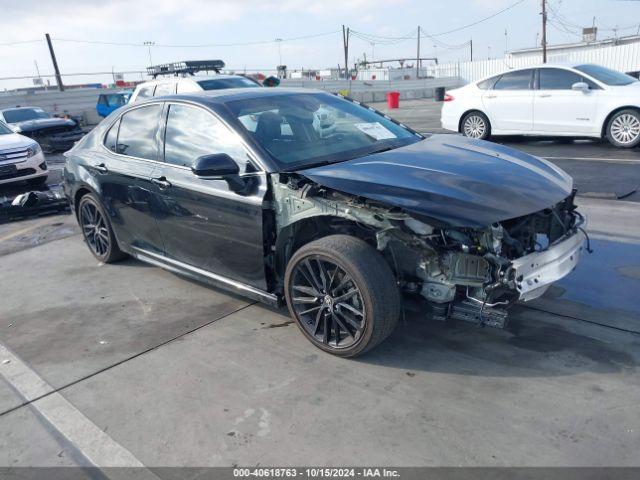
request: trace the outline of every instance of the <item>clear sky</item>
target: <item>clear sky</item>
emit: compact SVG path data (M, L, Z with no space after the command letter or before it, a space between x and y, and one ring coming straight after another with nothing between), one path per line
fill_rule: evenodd
M44 37L46 31L53 37L59 64L63 73L108 71L141 70L149 64L149 52L142 42L154 41L151 53L153 63L190 59L223 59L230 68L253 70L273 69L280 59L291 69L334 67L343 63L341 25L345 24L373 41L351 37L349 63L364 56L379 58L414 57L416 53L415 32L419 24L427 35L437 35L433 38L422 38L422 56L439 56L441 62L469 59L469 48L464 43L472 39L475 58L501 57L505 50L533 46L540 31L540 0L522 0L512 8L474 26L442 35L437 34L460 28L489 16L514 4L518 0L279 0L0 0L0 77L35 75L35 61L43 75L53 71ZM550 0L549 44L579 41L578 27L594 24L600 28L599 38L618 36L636 34L640 28L640 0ZM10 81L0 81L0 89L29 85L30 80ZM181 47L170 45L199 45L252 43L252 45ZM123 43L132 45L105 45L94 43L78 43L64 40ZM85 81L109 81L109 76L86 77ZM317 34L325 35L294 40L289 39ZM412 37L405 40L393 40L404 36ZM66 80L78 82L80 78Z

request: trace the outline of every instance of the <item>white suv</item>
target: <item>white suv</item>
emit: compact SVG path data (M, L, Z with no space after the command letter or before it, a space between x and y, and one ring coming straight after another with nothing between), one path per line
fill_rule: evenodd
M173 77L158 79L142 83L137 86L128 103L133 103L138 100L160 96L196 92L208 90L215 90L233 88L240 88L261 87L260 83L249 78L239 75L218 75L209 77L201 76L179 77Z
M16 133L4 123L0 121L0 185L25 180L32 184L39 185L45 183L48 175L47 164L39 144L33 140L20 134Z
M616 147L631 148L640 145L640 81L628 75L593 64L557 65L546 64L535 67L511 70L448 92L442 109L441 120L443 128L459 132L466 136L485 140L491 135L527 135L606 138Z

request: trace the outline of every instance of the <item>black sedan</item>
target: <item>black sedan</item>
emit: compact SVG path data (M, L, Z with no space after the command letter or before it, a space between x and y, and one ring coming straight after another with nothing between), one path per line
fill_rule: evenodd
M506 147L450 134L426 138L373 109L341 97L322 92L278 88L274 89L240 89L156 98L117 110L68 152L64 173L65 191L74 208L90 251L103 263L129 256L277 306L285 303L303 334L319 348L337 355L353 357L377 345L391 333L407 298L422 302L426 315L439 320L464 320L501 328L506 323L506 308L516 301L540 297L551 283L568 274L577 265L584 238L579 228L583 220L576 210L571 178L548 162Z

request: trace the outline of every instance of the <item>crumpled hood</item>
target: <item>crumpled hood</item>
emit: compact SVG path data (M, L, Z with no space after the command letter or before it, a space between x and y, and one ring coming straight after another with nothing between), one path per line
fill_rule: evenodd
M67 127L75 127L78 125L73 120L61 118L44 118L42 119L29 120L27 121L14 123L10 125L19 127L22 132L31 132L46 128L66 126Z
M302 175L328 188L382 202L451 226L481 228L497 222L529 214L552 206L567 197L572 191L573 181L565 172L546 161L509 147L456 135L434 135L427 139L404 147L343 162L297 171Z

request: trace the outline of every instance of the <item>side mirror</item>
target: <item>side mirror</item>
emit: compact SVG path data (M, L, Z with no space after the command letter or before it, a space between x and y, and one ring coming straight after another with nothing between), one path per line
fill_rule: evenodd
M239 168L236 162L228 155L223 153L200 156L194 163L192 167L192 171L195 175L203 177L219 177L231 175L237 175L239 172Z
M572 90L580 91L585 92L589 91L589 87L587 83L583 82L577 82L572 85Z

